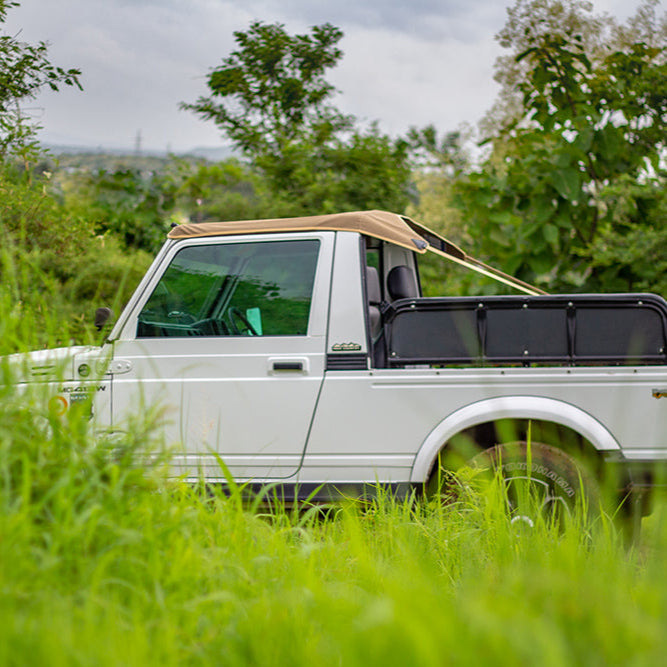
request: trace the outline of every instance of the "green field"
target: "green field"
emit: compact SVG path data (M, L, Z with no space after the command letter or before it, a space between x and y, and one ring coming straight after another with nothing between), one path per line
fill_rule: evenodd
M0 399L0 664L7 665L375 665L520 664L531 665L663 665L666 645L667 578L664 568L667 532L663 518L667 505L659 504L636 545L625 547L606 516L573 521L560 531L541 522L532 529L510 524L503 510L502 487L493 485L463 494L457 503L398 502L382 495L375 504L343 503L324 511L302 507L300 513L278 505L271 511L233 490L230 497L165 480L163 464L140 465L151 433L150 423L138 423L128 441L94 445L84 421L58 422L37 404L25 406L4 379Z

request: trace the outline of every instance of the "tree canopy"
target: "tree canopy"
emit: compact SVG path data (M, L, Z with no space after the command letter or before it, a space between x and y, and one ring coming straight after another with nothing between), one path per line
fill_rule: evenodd
M394 140L380 132L376 124L361 129L353 116L343 114L330 102L336 90L325 78L325 73L341 59L342 52L338 45L344 33L329 23L313 27L309 34L289 35L283 25L253 22L247 31L234 32L237 48L208 76L209 96L182 106L215 123L262 175L277 214L321 213L347 209L378 207L403 210L408 202L410 175L406 142Z
M81 87L79 80L81 72L75 68L66 69L52 64L48 58L48 45L44 42L33 45L20 41L16 37L2 33L0 37L0 159L36 147L35 136L38 126L25 112L23 108L25 101L34 98L39 91L46 87L56 91L63 85ZM21 4L12 0L0 0L0 24L4 24L8 10Z
M490 138L491 153L480 169L461 178L456 186L456 199L482 255L503 259L506 270L551 289L656 289L658 276L627 248L631 238L642 238L642 253L656 253L665 240L664 156L667 139L667 38L658 29L649 35L647 18L656 3L648 0L626 27L575 13L554 32L548 31L553 10L534 25L534 17L567 3L572 12L590 12L585 3L550 0L518 0L524 31L517 13L510 12L511 31L502 32L523 74L515 78L521 105ZM619 39L607 48L582 34L582 27L605 24Z
M211 94L183 107L194 111L203 118L213 120L241 150L252 156L276 155L281 153L289 142L310 137L317 145L330 138L337 130L350 127L351 119L340 114L328 103L335 89L324 78L325 71L336 64L343 55L337 45L343 33L331 24L313 27L311 35L289 35L281 24L265 24L255 20L246 31L235 31L234 35L238 48L223 60L222 64L209 72L208 83Z

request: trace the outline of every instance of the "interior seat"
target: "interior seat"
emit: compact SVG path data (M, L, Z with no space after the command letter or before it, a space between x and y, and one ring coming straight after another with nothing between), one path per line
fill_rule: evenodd
M387 290L392 301L407 298L416 298L419 296L417 282L414 272L406 265L397 265L390 270L387 276Z
M366 266L366 284L369 320L371 335L374 342L382 330L381 302L382 302L380 282L376 267Z
M382 303L381 285L378 273L376 268L371 266L366 266L366 285L368 308L368 314L371 337L371 355L374 368L384 368L386 359L386 348L384 336L384 326L382 314L383 302Z

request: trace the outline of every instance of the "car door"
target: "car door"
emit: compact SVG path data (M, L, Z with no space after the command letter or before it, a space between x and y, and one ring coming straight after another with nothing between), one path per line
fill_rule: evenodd
M218 460L238 479L281 479L295 474L300 464L324 372L326 324L333 236L331 232L248 237L195 239L174 245L161 265L168 267L148 286L114 346L114 362L124 371L113 376L113 427L127 427L129 416L150 409L164 410L162 430L167 445L174 448L174 471L191 479L203 474L210 480L224 477Z

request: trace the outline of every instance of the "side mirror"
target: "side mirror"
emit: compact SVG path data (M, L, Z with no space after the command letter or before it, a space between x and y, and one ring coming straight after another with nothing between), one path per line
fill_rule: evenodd
M94 324L97 330L101 331L104 326L113 315L113 311L107 307L99 307L95 312Z

